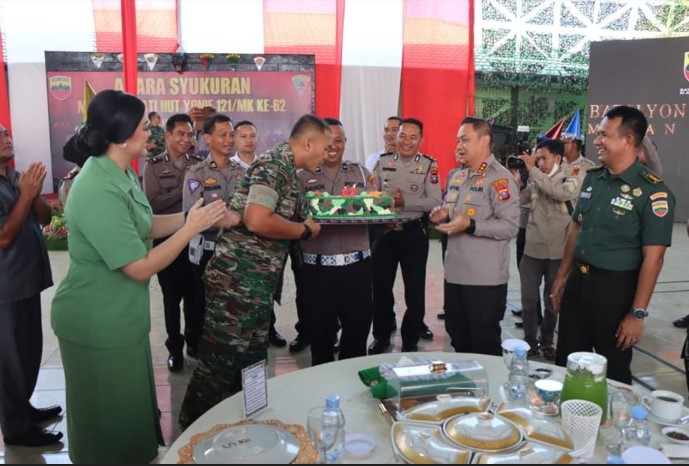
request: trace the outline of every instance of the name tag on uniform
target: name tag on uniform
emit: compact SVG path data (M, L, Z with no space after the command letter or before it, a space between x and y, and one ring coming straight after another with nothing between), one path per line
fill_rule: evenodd
M591 192L581 192L579 197L582 198L587 199L591 198Z

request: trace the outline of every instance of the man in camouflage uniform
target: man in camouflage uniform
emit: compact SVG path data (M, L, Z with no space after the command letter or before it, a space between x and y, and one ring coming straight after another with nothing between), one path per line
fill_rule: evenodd
M198 365L189 383L179 418L180 426L184 429L216 404L241 390L241 370L267 358L268 335L273 296L283 270L289 241L299 239L307 240L318 235L320 228L310 217L303 221L300 214L302 199L297 173L298 168L315 170L321 163L331 139L330 129L324 121L312 115L304 115L294 125L289 140L260 156L240 180L230 203L230 209L243 222L234 228L221 230L217 238L215 252L206 269L204 277L207 301L206 316L198 356Z
M333 225L322 227L319 237L313 240L302 242L303 257L302 278L303 320L299 322L306 327L311 343L312 366L334 361L333 344L337 337L339 322L342 329L339 359L366 356L366 344L372 321L373 303L371 294L372 264L367 225ZM311 191L324 191L338 195L344 188L356 187L358 193L372 190L371 178L368 170L356 163L343 160L346 138L342 123L337 119L325 118L333 134L333 141L322 164L315 171L303 170L298 177L304 193Z
M455 351L497 355L502 354L500 322L504 316L509 276L509 241L517 235L519 215L519 190L512 174L496 160L492 152L492 127L487 121L467 116L461 123L457 137L456 156L462 167L452 172L448 178L445 205L433 209L429 218L440 232L449 234L445 263L445 297L446 311L445 326Z
M204 161L192 166L187 172L184 179L183 196L183 208L186 213L202 197L204 206L219 199L229 202L234 192L236 184L245 171L229 158L233 149L233 137L234 129L230 118L222 114L215 114L205 120L203 131L209 147L209 155ZM227 218L225 223L209 229L193 238L189 246L189 259L196 289L194 295L198 301L197 308L202 311L196 316L200 319L197 324L198 328L203 328L203 318L205 314L205 292L202 278L206 266L213 254L217 235L221 226L230 226L231 219ZM196 357L197 341L195 345L188 345L187 354L192 357Z
M666 249L670 246L674 219L675 197L659 176L640 163L638 153L648 126L646 117L636 107L616 106L609 110L599 125L594 143L603 166L588 170L580 192L562 262L551 290L554 310L560 311L556 360L556 365L565 366L570 352L594 351L608 358L608 378L628 384L632 382L631 368L632 348L642 336L649 303L662 266Z
M147 154L147 158L151 158L164 152L165 150L165 138L163 129L160 125L161 121L160 115L156 112L151 112L148 114L150 135L146 144Z
M417 351L417 343L423 331L426 339L434 337L429 329L424 329L426 268L429 246L427 223L427 213L441 202L438 167L434 159L418 152L423 140L423 122L410 118L401 121L397 138L397 153L381 156L372 174L379 190L393 194L395 206L401 209L402 214L411 217L411 221L398 224L394 229L390 229L376 239L373 247L374 263L373 297L374 301L373 335L375 339L369 347L369 354L380 354L390 346L390 335L396 323L394 309L395 300L393 290L398 264L401 266L405 290L405 300L407 307L401 326L402 340L402 351Z
M184 178L187 170L204 158L187 154L193 136L191 119L185 114L176 114L167 119L165 136L166 142L166 151L148 160L144 169L144 190L155 215L179 213L183 211L183 198ZM183 367L183 349L186 341L188 352L194 353L200 337L202 309L198 307L191 267L187 253L185 249L170 265L157 274L163 296L166 330L168 335L166 343L169 353L167 365L170 371L180 371ZM183 299L185 320L184 337L181 333L180 303ZM154 240L154 245L164 242L166 238Z

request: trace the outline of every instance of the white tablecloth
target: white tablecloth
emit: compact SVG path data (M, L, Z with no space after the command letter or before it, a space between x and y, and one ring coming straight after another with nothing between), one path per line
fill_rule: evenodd
M255 415L252 419L257 420L275 419L288 424L306 424L306 412L310 407L323 405L327 395L336 394L340 395L342 411L345 415L347 433L364 432L376 438L378 443L373 454L364 459L353 460L345 456L344 463L372 463L383 464L395 462L390 439L391 423L378 409L379 401L371 396L369 389L359 379L357 372L384 363L397 363L402 356L410 353L386 353L378 355L350 359L299 370L268 380L268 407ZM207 431L217 424L233 423L243 418L243 395L241 392L220 403L202 416L180 435L160 462L173 465L179 461L178 450L189 442L193 435ZM499 386L507 380L508 371L501 357L462 353L422 352L413 355L422 359L435 359L447 362L463 360L477 360L488 372L490 397L496 402L500 401ZM531 370L537 367L550 367L563 381L565 368L530 361ZM592 461L605 463L607 452L603 445L598 445ZM652 445L660 443L658 426L653 425L654 437Z

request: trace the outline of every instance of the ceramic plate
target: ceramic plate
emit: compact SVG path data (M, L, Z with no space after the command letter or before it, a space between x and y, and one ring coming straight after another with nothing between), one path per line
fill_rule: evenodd
M427 423L416 423L401 421L393 424L391 431L392 442L395 453L407 463L418 464L465 464L469 461L471 454L468 450L458 447L445 438L440 426Z
M549 416L545 416L534 413L529 407L510 407L503 403L498 409L498 414L510 420L519 426L523 431L529 440L546 443L555 446L569 449L573 448L573 444L570 438L564 430L561 424L556 418Z
M247 424L226 429L209 438L198 443L193 452L193 459L196 464L258 464L262 463L283 464L291 463L297 456L299 449L299 442L292 434L276 427L259 424Z
M507 453L477 453L472 460L472 464L542 464L546 463L553 464L569 464L573 459L564 450L550 446L527 442L518 450Z
M458 414L474 412L482 412L487 410L491 402L490 398L486 397L479 398L475 397L452 397L448 394L444 397L431 402L421 404L401 412L399 416L403 419L407 419L416 421L441 422L448 418Z

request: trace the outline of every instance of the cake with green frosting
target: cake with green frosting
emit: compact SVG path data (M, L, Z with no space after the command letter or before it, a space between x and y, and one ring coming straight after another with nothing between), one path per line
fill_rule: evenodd
M341 195L332 195L327 192L315 191L310 191L306 193L308 205L308 212L315 218L350 218L373 217L389 217L398 215L393 209L393 200L392 196L379 192L364 192L357 194L345 196Z

